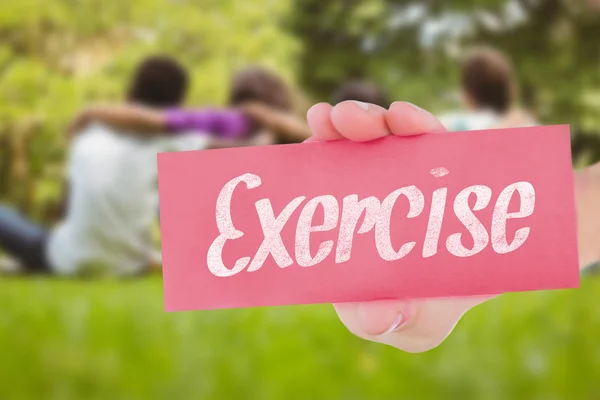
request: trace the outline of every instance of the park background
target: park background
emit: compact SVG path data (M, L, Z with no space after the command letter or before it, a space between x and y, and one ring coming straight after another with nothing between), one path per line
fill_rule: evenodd
M230 76L242 66L259 63L281 73L296 90L299 115L314 102L330 100L333 89L349 78L368 78L384 86L394 100L406 100L437 113L459 108L457 60L468 45L485 43L503 50L514 63L521 88L520 101L545 124L571 124L575 167L600 160L600 11L591 0L474 0L470 1L312 0L1 0L0 5L0 198L47 225L56 218L61 192L68 123L81 108L90 103L121 101L131 69L145 56L161 52L177 57L190 69L194 84L187 100L190 106L224 105ZM428 353L413 355L357 339L344 329L330 305L267 308L164 314L160 277L126 281L82 281L0 278L0 399L389 399L393 398L510 399L596 399L600 397L600 279L589 275L578 290L504 295L469 312L444 344Z

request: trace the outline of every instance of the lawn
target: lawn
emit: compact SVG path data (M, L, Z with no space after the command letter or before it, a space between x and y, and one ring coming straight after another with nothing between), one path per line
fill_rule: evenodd
M581 289L555 292L509 294L481 306L466 315L450 338L437 349L423 354L406 354L388 347L359 340L350 335L340 323L329 305L288 307L167 314L162 311L162 282L157 278L123 282L108 281L88 282L0 279L0 399L349 399L582 399L600 398L600 277L584 278Z

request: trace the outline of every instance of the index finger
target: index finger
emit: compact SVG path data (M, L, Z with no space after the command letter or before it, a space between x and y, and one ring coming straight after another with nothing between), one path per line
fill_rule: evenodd
M338 140L344 138L333 125L331 119L331 112L334 107L327 103L317 103L308 110L307 115L307 122L312 134L311 138L308 139L304 142L325 141Z
M432 114L408 102L393 102L385 116L388 127L393 135L402 136L407 136L428 133L433 133L446 132L445 128L439 120Z
M355 101L345 101L336 105L331 112L331 121L333 125L341 135L347 139L357 142L361 142L373 140L390 135L390 131L387 125L385 117L386 109L374 104Z

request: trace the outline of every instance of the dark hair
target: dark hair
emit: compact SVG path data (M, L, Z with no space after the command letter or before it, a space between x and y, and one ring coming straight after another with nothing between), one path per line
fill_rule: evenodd
M385 108L389 108L389 101L385 92L382 88L372 82L362 81L349 81L338 88L334 95L333 101L335 105L343 101L352 100L375 104Z
M488 48L480 48L474 50L462 65L461 78L463 88L471 97L478 107L486 107L500 113L504 113L510 108L513 98L513 71L509 61L501 52Z
M177 106L183 102L188 88L188 74L184 67L175 60L167 56L152 56L147 58L139 64L134 73L133 78L127 96L128 101L151 107L159 108Z
M282 78L270 71L262 67L252 66L244 69L240 71L234 76L230 91L228 104L231 106L238 106L247 102L258 102L282 111L292 111L293 107L293 101L290 89Z

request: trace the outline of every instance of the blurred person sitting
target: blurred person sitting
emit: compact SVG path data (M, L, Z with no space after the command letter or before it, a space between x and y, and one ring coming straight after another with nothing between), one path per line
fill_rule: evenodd
M261 67L251 66L241 70L233 77L228 98L228 108L175 108L163 110L148 107L142 104L129 103L115 106L93 106L86 109L77 117L69 132L74 133L93 121L99 121L119 129L129 130L145 136L150 136L167 132L177 135L182 132L195 131L204 132L211 135L210 148L234 147L254 145L265 145L286 142L300 142L310 137L310 132L305 122L292 115L293 103L291 91L283 79L271 71Z
M124 276L137 275L159 265L161 256L152 244L152 229L157 217L158 202L156 156L160 151L203 149L210 145L210 135L195 133L176 135L158 134L152 137L139 136L129 129L118 129L96 122L85 125L71 143L66 167L67 181L65 195L67 207L65 217L49 231L40 227L6 207L0 207L0 249L16 260L21 272L50 273L61 275L76 275L98 270L103 273ZM147 59L140 64L134 74L127 96L127 102L154 110L176 107L182 103L188 87L188 75L184 68L168 57L155 56Z
M390 106L390 102L386 93L381 87L372 82L359 80L351 80L341 85L334 94L333 99L333 104L338 104L344 101L352 100L367 103L374 104L386 109Z
M511 64L503 54L496 50L489 48L479 48L472 51L466 59L461 68L460 76L461 82L461 95L466 111L454 113L442 116L440 120L449 131L459 131L532 126L537 124L529 113L515 106L515 93L517 89Z

